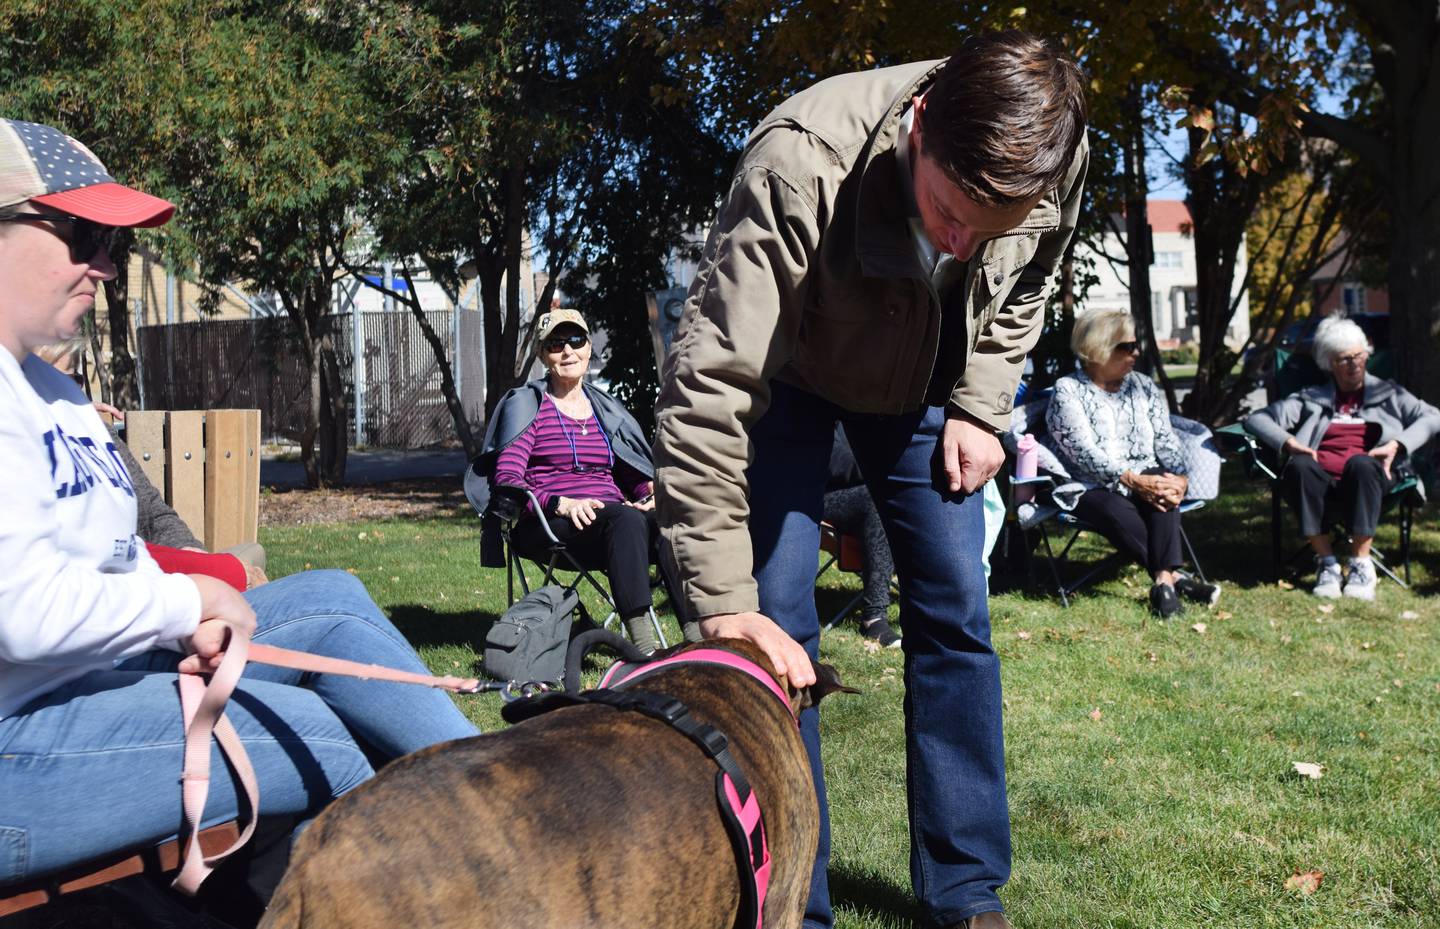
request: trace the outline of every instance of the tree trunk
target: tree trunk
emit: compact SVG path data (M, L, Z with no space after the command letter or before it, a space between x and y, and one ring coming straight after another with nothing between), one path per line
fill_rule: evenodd
M319 472L324 486L340 486L345 483L349 438L348 408L338 360L333 341L333 334L327 325L319 345L318 370L321 387L320 420L320 461Z
M302 353L309 380L305 422L300 441L300 452L307 487L317 488L322 486L321 470L316 458L316 441L321 425L321 400L322 392L320 368L318 361L319 340L306 338L306 351Z
M1185 171L1188 194L1186 200L1191 216L1196 268L1196 303L1199 321L1197 370L1193 386L1182 405L1185 415L1211 425L1224 399L1226 382L1236 354L1227 349L1224 340L1234 312L1232 296L1236 264L1250 215L1257 205L1260 186L1254 175L1240 177L1223 158L1215 157L1202 164L1197 159L1209 133L1192 127L1188 132L1189 150Z
M117 273L115 278L104 283L110 339L110 363L107 371L97 350L95 357L96 366L100 373L102 399L122 410L140 409L140 399L136 364L129 345L130 315L128 281L129 258L134 244L134 233L128 229L119 229L116 236L116 245L112 255Z
M1165 391L1172 410L1176 408L1175 396L1163 368L1153 326L1149 267L1153 259L1151 230L1148 220L1148 184L1143 106L1139 88L1133 84L1128 91L1126 102L1128 136L1123 148L1123 168L1125 180L1125 212L1128 277L1131 311L1138 339L1142 346L1142 356L1137 368L1148 373L1154 372Z
M1429 403L1440 403L1440 365L1434 364L1434 354L1440 346L1440 156L1436 152L1440 133L1440 30L1436 30L1440 4L1428 1L1379 4L1387 25L1393 25L1396 34L1385 35L1388 43L1373 42L1376 70L1385 76L1389 123L1389 206L1392 226L1388 281L1392 315L1392 339L1397 349L1401 381Z
M1426 175L1431 192L1427 203L1416 197L1406 197L1400 188L1390 203L1391 223L1391 246L1388 270L1388 284L1392 315L1392 343L1397 351L1401 381L1422 398L1432 403L1440 403L1440 365L1433 360L1440 345L1440 197L1433 191L1440 190L1440 181L1434 164L1423 166L1417 163L1412 167L1417 180Z

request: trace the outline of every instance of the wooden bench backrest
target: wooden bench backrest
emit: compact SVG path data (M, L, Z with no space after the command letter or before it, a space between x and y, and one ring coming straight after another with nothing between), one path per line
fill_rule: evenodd
M211 552L222 550L239 544L257 542L260 450L260 410L210 410L206 411L134 411L126 415L126 442L150 481L161 490L170 505Z

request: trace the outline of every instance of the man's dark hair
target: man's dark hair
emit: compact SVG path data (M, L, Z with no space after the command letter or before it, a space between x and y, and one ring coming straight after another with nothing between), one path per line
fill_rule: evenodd
M1051 40L1024 31L1012 30L978 35L966 40L944 65L925 94L922 128L925 151L969 198L986 206L1007 206L1030 200L1056 186L1066 173L1085 130L1086 114L1083 74L1076 63Z

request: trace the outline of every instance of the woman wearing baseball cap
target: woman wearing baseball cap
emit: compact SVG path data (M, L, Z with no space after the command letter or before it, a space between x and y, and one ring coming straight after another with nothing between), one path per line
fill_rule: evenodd
M119 184L85 146L52 127L0 119L0 428L0 470L7 482L7 515L0 523L0 886L46 875L106 853L144 847L175 837L180 820L184 730L176 688L176 669L213 669L233 630L252 632L259 642L422 672L422 663L353 577L341 571L316 571L287 577L242 594L214 577L162 573L137 536L134 486L104 425L76 383L31 353L34 348L75 336L102 283L116 274L108 248L116 228L160 226L175 212L171 203ZM300 672L251 665L226 713L246 746L260 786L260 815L305 818L372 775L371 757L392 758L443 740L476 734L448 696L424 688L323 676L304 682ZM205 826L237 818L236 789L229 775L212 777ZM212 772L229 771L213 751Z

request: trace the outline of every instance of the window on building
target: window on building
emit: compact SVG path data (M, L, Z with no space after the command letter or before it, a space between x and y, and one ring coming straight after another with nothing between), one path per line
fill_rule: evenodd
M1179 269L1183 267L1183 252L1177 251L1157 251L1154 256L1154 266L1163 269Z
M1347 315L1366 311L1366 289L1364 285L1359 283L1347 282L1342 285L1342 302Z

